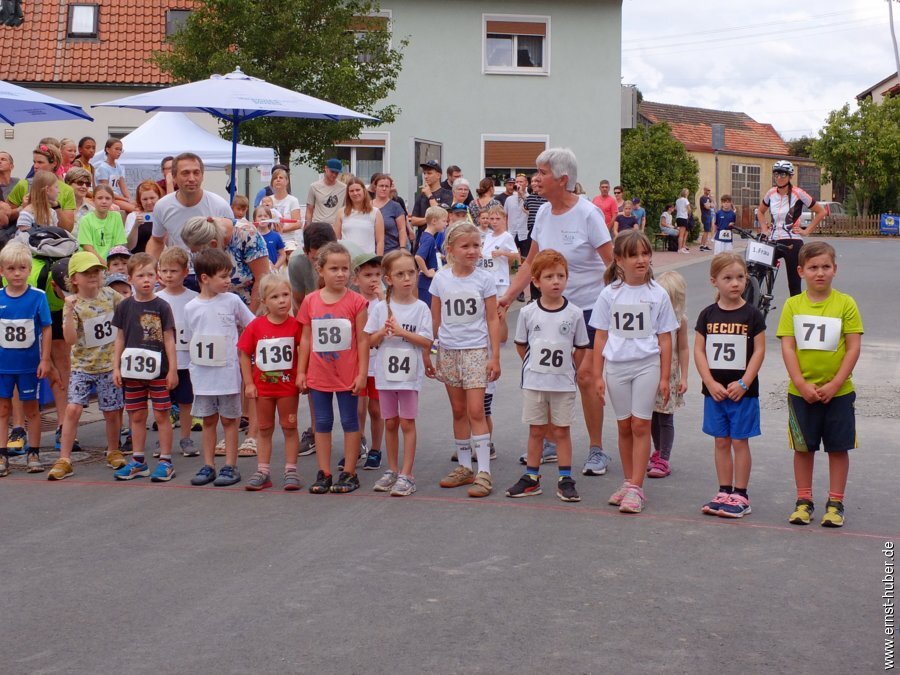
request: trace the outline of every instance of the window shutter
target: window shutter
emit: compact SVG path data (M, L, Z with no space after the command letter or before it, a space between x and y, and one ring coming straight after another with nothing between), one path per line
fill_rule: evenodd
M540 22L504 21L488 20L486 23L486 33L491 34L508 34L534 36L546 36L546 23Z
M484 150L484 160L486 168L529 167L534 167L537 156L546 149L545 143L540 141L485 141Z

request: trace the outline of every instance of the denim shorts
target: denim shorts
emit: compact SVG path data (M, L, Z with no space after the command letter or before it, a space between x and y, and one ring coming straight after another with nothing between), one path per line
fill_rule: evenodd
M68 390L68 402L88 407L92 390L96 389L99 409L104 412L120 410L124 407L124 393L122 388L116 386L113 382L112 371L96 374L92 374L77 370L73 370L70 375Z

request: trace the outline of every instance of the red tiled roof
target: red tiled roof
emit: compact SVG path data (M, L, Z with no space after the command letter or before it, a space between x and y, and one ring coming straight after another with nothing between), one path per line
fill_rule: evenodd
M193 0L80 0L71 3L64 0L24 0L23 5L25 20L21 26L14 28L0 26L0 79L18 82L147 85L169 84L172 79L149 60L153 52L164 46L166 25L166 9L192 9ZM98 39L67 38L68 4L99 4Z
M670 126L674 137L685 145L687 151L702 152L713 152L711 141L711 124L717 123L725 125L725 150L731 153L759 155L786 156L790 154L787 145L771 124L757 122L744 113L697 108L643 101L639 106L639 115L651 123L667 122Z

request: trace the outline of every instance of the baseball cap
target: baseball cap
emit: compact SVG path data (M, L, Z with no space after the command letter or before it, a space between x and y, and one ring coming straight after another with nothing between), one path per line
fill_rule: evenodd
M515 178L511 176L509 177L507 177L504 184L515 183Z
M468 207L464 203L458 202L449 207L448 210L449 212L454 213L464 212L468 212Z
M360 267L365 264L371 262L381 263L382 257L372 253L362 253L355 255L352 259L352 268L355 272Z
M108 276L105 282L105 286L111 286L113 283L120 282L130 285L127 275L120 273L115 273Z
M69 260L66 274L70 277L76 273L84 272L97 267L106 268L106 264L98 259L95 254L84 251L80 251L73 254Z
M111 257L116 256L120 256L131 257L132 253L126 246L122 245L117 245L110 249L107 255L107 260Z
M427 169L432 169L442 173L442 168L439 162L433 159L419 164L420 168Z
M55 261L50 268L51 276L53 283L62 291L68 294L68 289L67 282L69 275L68 269L70 258L66 257Z
M326 168L339 173L343 172L343 166L341 160L336 158L332 158L327 160L325 164Z

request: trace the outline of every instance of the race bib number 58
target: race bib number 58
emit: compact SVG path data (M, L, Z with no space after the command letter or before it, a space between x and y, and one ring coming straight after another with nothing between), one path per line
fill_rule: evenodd
M352 325L349 319L336 318L332 319L312 319L312 346L314 352L333 352L349 350L352 345Z

